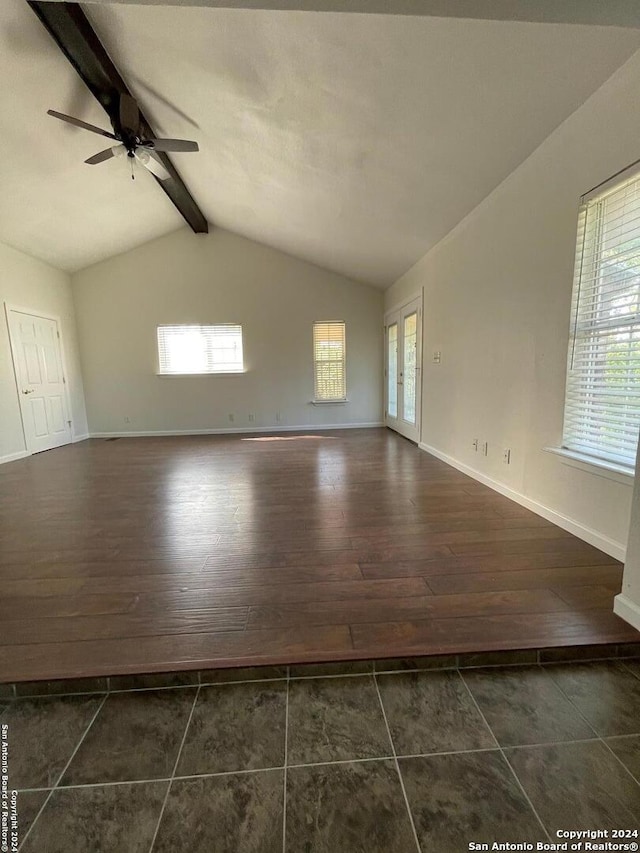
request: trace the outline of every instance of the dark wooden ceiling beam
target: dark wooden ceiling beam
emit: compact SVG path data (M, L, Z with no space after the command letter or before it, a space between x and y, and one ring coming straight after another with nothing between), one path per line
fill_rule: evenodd
M111 123L115 128L118 118L120 93L131 94L125 82L115 66L80 6L76 3L42 2L38 0L27 0L28 4L48 31L60 49L109 116ZM155 179L195 233L208 233L208 223L167 154L157 151L156 156L160 159L171 176L165 180ZM141 110L140 115L141 135L148 138L157 136Z

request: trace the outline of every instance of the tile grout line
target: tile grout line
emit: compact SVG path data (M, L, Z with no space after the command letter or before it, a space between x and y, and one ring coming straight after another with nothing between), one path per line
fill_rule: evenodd
M508 759L503 749L474 696L462 673L458 669L458 674L470 698L495 741L498 749L503 759L506 763L521 792L537 820L545 835L550 842L552 841L551 836L523 785Z
M198 685L194 698L190 713L188 718L180 744L167 789L163 800L155 830L148 853L152 853L154 847L169 796L183 749L199 695L200 695L201 685Z
M319 679L352 678L371 676L373 674L373 670L368 672L334 673L315 675L297 675L291 676L291 680L295 681L299 681Z
M633 658L627 659L621 658L616 659L621 663L625 670L627 670L632 675L640 681L640 669L638 673L637 673L628 666L627 660L634 660Z
M375 672L373 673L373 679L384 721L392 750L394 764L399 781L405 805L408 815L413 835L418 853L422 851L408 797L399 764L395 746L391 732Z
M578 741L571 741L568 743L579 743L585 741L601 741L602 738L588 718L584 715L580 709L570 698L554 677L551 675L551 682L562 696L570 705L574 709L585 724L594 734L594 738L585 739ZM578 663L590 663L597 662L599 661L579 661ZM544 666L540 664L540 668L544 671ZM562 665L562 662L557 662L561 665Z
M607 750L622 767L638 786L640 786L640 778L637 778L632 772L624 763L620 758L613 750L607 741L607 740L599 736L599 740L604 746Z
M554 679L554 683L560 692L576 711L579 715L592 730L595 734L598 741L602 743L605 748L621 766L636 784L640 786L640 779L636 778L630 770L613 750L608 743L606 739L597 731L595 727L587 718L580 709L571 699L560 685ZM611 735L608 737L619 737L622 735ZM623 668L630 672L626 667ZM634 736L633 734L628 736Z
M585 664L608 662L617 662L622 663L626 660L635 660L638 658L622 658L615 655L610 656L599 656L583 658L571 658L552 660L538 660L538 665L542 667L579 666Z
M286 828L287 806L287 785L288 763L288 739L289 717L289 700L290 678L290 666L287 666L286 698L285 711L285 729L284 752L283 781L283 815L282 838L282 843L283 853L286 853Z
M75 757L97 717L100 713L110 693L106 691L98 707L72 753L69 759L58 775L56 781L35 817L21 842L18 847L18 853L23 847L34 827L38 821L55 791L56 791L61 780Z
M270 681L286 681L284 677L278 678L245 680L241 681L207 682L197 683L199 682L171 685L146 687L136 688L115 688L108 691L110 694L135 693L188 689L193 689L199 686L225 686L235 684L260 683ZM105 691L92 691L88 692L58 693L23 695L12 701L20 701L26 699L40 699L59 698L69 696L92 696L103 695Z
M254 774L284 770L284 765L271 767L233 770L208 773L180 775L173 777L174 781L217 777L221 776ZM59 790L72 790L76 789L125 785L149 784L157 782L170 782L172 777L156 777L148 779L132 779L60 786ZM294 764L288 764L288 769L300 769L313 767L394 760L394 754L362 758L338 759L331 761ZM411 753L397 755L398 759L404 759L427 758L452 755L461 755L500 751L497 746L483 748L422 753ZM546 741L539 743L520 744L507 747L512 750L529 749L538 747L575 745L600 742L601 738L597 734L593 737L576 740ZM46 787L16 789L18 793L46 792L54 790ZM612 736L618 738L638 738L637 734Z

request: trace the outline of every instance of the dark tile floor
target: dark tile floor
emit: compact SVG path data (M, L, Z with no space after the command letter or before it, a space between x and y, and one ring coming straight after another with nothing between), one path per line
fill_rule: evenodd
M0 723L8 726L10 788L18 789L20 853L370 853L462 853L472 842L555 842L560 829L635 829L640 822L640 661L627 660L451 669L443 657L437 670L410 670L424 661L346 665L341 675L333 665L208 673L176 683L176 677L111 679L106 693L95 683L96 693L5 698Z

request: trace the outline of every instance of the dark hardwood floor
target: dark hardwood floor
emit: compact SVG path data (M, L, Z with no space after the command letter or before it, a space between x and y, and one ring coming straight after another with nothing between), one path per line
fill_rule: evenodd
M2 626L0 630L0 682L267 663L285 663L640 641L640 634L612 613L612 598L620 590L622 567L617 561L425 453L392 432L380 429L257 438L240 436L91 440L4 465L0 470L0 505Z

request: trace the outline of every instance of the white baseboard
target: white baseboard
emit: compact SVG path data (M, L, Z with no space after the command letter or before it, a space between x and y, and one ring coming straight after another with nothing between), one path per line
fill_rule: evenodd
M4 456L0 456L0 464L6 463L18 460L32 455L31 451L25 450L10 454ZM89 439L90 437L89 432L84 434L79 435L72 437L71 443L74 443Z
M24 450L9 454L2 456L0 456L0 464L2 464L18 460L26 457L31 455L30 451Z
M574 519L564 515L541 503L528 497L504 484L444 453L424 443L420 443L419 448L526 508L541 516L620 561L624 563L626 554L626 545L611 539Z
M629 598L623 593L619 593L614 599L614 613L626 621L639 631L640 629L640 606Z
M317 432L333 430L372 428L377 428L385 426L382 422L374 422L370 423L361 423L321 425L299 425L295 426L281 425L274 427L256 427L250 428L242 427L211 429L153 431L90 432L89 438L107 438L116 437L120 438L139 437L156 437L202 435L251 434L261 434L266 433L271 434L283 432Z

